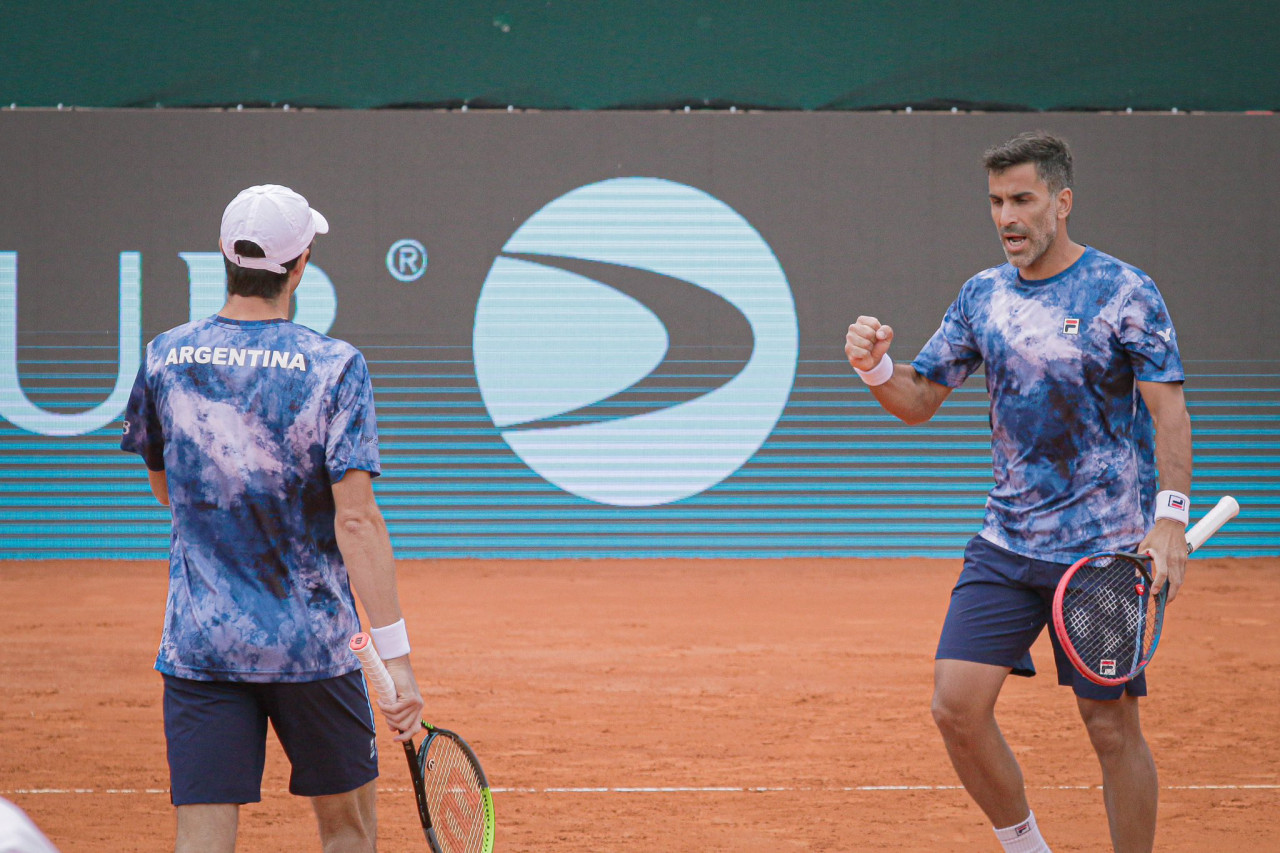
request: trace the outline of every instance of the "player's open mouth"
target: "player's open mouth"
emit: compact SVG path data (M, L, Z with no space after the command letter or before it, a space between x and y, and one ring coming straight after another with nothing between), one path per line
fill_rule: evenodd
M1004 239L1007 246L1011 249L1019 249L1025 244L1027 237L1024 235L1004 234Z

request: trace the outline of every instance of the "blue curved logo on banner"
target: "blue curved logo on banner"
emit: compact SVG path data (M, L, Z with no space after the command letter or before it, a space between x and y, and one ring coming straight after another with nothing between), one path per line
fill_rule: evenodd
M531 469L565 491L601 503L620 506L650 506L673 502L705 491L737 471L764 443L782 414L794 381L798 351L798 330L793 297L778 259L757 231L731 207L697 188L657 178L619 178L583 186L549 203L525 222L507 242L484 282L475 317L472 353L484 405L509 446ZM589 412L643 381L671 356L668 326L640 297L605 282L612 273L647 276L654 286L686 288L687 304L727 315L749 335L749 353L739 371L705 393L626 416L588 415L568 420L565 413Z

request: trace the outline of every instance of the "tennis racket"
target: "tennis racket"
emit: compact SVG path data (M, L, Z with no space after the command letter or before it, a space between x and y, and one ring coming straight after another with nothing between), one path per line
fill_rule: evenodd
M1057 586L1052 607L1054 629L1070 660L1080 673L1095 683L1112 686L1124 684L1138 675L1150 663L1160 639L1168 588L1167 583L1157 595L1152 593L1151 559L1148 555L1123 552L1103 552L1084 557L1068 569ZM1226 496L1186 533L1188 554L1192 553L1240 511L1235 498Z
M495 839L495 817L491 793L486 776L475 754L466 742L454 732L432 726L423 721L427 735L420 748L415 748L412 740L405 741L404 746L414 789L418 812L427 842L433 853L492 853ZM394 684L369 635L361 632L351 638L350 647L362 664L366 677L380 697L396 696Z

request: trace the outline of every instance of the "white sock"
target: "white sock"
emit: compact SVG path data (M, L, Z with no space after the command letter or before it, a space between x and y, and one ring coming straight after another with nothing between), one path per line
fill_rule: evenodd
M1050 849L1041 835L1035 819L1034 812L1031 812L1025 820L1007 828L995 828L994 832L1001 843L1006 853L1051 853Z

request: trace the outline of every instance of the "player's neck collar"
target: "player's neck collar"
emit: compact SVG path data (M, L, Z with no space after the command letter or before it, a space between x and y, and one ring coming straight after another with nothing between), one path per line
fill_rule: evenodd
M1039 288L1053 284L1075 272L1086 258L1094 251L1091 246L1083 245L1081 254L1066 268L1050 277L1039 279L1024 279L1020 271L1015 266L1014 270L1017 284L1030 288Z
M239 327L246 327L263 326L291 322L286 318L282 318L278 317L274 318L250 319L229 317L218 313L211 318L214 322L226 325L233 325Z

